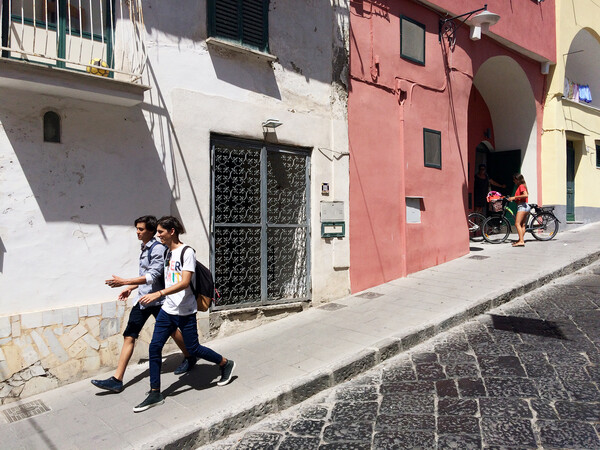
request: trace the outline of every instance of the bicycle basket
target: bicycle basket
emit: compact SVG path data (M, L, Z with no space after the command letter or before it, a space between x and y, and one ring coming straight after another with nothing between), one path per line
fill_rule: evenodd
M489 205L492 212L501 212L503 208L503 203L502 199L495 199L491 200Z
M486 197L488 202L492 201L493 200L502 198L502 194L500 192L496 191L489 191Z

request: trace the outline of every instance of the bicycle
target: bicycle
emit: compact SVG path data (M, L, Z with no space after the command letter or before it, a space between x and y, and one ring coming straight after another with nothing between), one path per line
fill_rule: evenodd
M483 240L482 227L484 221L485 221L486 217L482 214L475 212L473 212L468 215L468 222L469 236L470 240L475 242L479 242Z
M529 214L525 231L531 233L535 239L542 241L551 240L558 233L560 221L553 215L554 206L541 207L536 204L530 204L532 212ZM506 197L503 197L494 201L501 201L502 203L500 214L489 217L485 220L482 226L482 234L484 239L489 243L496 244L506 241L511 231L511 225L506 216L506 212L515 215L507 206L509 202Z

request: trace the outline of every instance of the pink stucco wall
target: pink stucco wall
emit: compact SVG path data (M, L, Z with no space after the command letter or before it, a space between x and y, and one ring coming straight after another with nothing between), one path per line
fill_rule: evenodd
M555 0L548 0L538 3L532 0L435 0L434 3L445 10L449 11L451 15L459 15L482 7L487 4L487 10L500 15L501 19L490 31L507 40L516 45L539 55L550 61L556 61L556 41Z
M352 4L350 35L350 88L348 110L351 160L350 175L350 217L351 279L352 291L356 292L463 255L470 251L465 215L469 185L468 162L474 155L474 141L478 140L476 132L469 133L469 101L477 68L493 55L509 55L520 64L531 83L536 102L536 110L540 117L544 78L540 73L539 62L524 57L484 36L480 42L470 41L466 26L458 31L456 48L445 56L437 35L439 15L413 1L380 1L373 4L366 1ZM426 25L426 44L425 67L400 58L400 18L402 14ZM438 130L442 135L442 169L424 167L423 128ZM406 224L406 197L421 197L421 224ZM522 45L530 41L536 51L551 52L555 46L538 42L535 25L529 36L524 31L514 35ZM476 127L486 127L492 122L484 102L475 109L471 106L471 117L476 117ZM474 9L483 6L469 1L457 1L453 7L462 12L459 7ZM523 1L513 5L513 9L518 9L531 2ZM512 26L507 25L504 32L510 35ZM490 1L489 9L502 14L501 9L493 9Z
M351 132L350 141L351 164L350 233L350 241L358 244L356 248L351 248L352 283L361 286L379 284L404 275L406 238L403 228L405 220L404 199L401 194L404 190L403 152L399 143L402 139L398 104L396 98L385 91L358 83L352 86L354 101L354 120L357 125Z
M468 115L469 124L468 135L468 158L470 165L469 180L473 180L474 176L478 169L474 163L477 145L484 140L488 141L493 146L495 146L494 139L494 132L489 110L484 100L481 95L473 85L469 98ZM486 138L483 132L487 129L491 130L490 137ZM470 182L468 192L473 195L473 186Z

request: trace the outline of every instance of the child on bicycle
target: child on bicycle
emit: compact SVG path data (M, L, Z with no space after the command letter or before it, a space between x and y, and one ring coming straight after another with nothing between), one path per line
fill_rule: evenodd
M526 183L522 174L518 173L513 175L513 180L517 187L514 196L507 199L510 201L517 201L517 211L515 219L515 225L518 235L518 241L512 244L513 247L525 247L524 237L526 226L527 217L531 209L528 203L528 192Z

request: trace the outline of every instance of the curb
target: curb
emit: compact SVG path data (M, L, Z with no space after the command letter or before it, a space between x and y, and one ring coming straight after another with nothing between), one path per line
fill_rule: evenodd
M143 444L142 449L191 449L217 441L258 422L267 416L284 410L302 402L325 390L340 384L417 345L439 334L527 293L545 285L549 282L572 273L600 259L600 251L581 258L561 268L526 282L521 286L494 293L476 303L438 323L430 323L402 334L384 339L349 358L335 363L332 367L306 376L289 385L283 387L269 395L252 399L237 412L211 418L210 422L197 422L177 431L180 437L174 438L172 434L154 437L151 443Z

